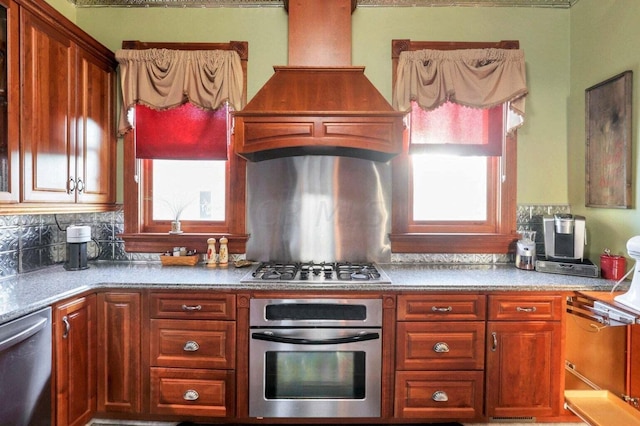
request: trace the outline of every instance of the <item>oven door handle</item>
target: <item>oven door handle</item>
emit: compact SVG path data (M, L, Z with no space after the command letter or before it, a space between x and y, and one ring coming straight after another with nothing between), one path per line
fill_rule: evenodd
M256 333L252 333L252 339L281 343L304 345L328 345L349 343L353 343L371 340L379 339L380 337L379 333L375 332L358 334L357 335L335 338L319 340L300 338L293 338L284 336L280 336L270 333L254 332Z

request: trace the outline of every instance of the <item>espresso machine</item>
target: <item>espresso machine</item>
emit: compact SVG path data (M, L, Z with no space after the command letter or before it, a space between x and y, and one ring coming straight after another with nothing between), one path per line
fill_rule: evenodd
M584 251L587 241L585 217L564 213L559 213L552 216L543 216L543 231L545 251L545 256L539 256L536 262L536 271L591 277L599 277L598 267L589 260L584 257Z

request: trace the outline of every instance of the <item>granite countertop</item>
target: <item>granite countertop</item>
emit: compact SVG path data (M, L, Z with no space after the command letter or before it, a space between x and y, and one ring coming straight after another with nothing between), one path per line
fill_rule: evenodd
M252 269L230 267L224 268L208 268L204 265L188 266L163 266L159 263L93 262L88 269L80 271L66 271L61 264L38 271L23 274L0 281L0 324L69 297L94 289L109 288L121 289L134 288L210 290L214 289L237 290L292 290L415 291L551 291L570 291L581 290L610 291L616 282L598 278L590 278L519 270L512 265L472 265L391 263L379 265L391 279L391 284L376 283L334 284L285 283L281 282L241 283L240 279ZM624 290L629 287L626 281L617 290Z

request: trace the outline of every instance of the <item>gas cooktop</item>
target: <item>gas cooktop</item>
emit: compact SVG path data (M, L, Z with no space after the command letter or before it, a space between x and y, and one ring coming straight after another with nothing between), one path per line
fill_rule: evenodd
M379 266L371 262L287 262L270 261L261 263L241 279L241 283L272 282L298 282L330 284L361 283L365 282L383 284L390 284L391 280Z

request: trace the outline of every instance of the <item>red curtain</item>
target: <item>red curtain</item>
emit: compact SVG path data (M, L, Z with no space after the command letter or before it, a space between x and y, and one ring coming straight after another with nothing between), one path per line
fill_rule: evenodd
M157 110L141 105L135 105L135 127L136 157L146 159L205 160L227 160L228 122L228 106L224 106L214 111L202 109L190 103L186 103L175 108L164 110Z

